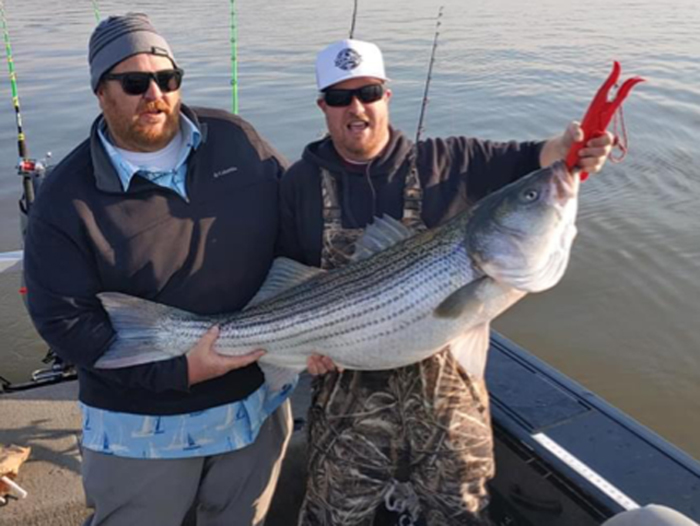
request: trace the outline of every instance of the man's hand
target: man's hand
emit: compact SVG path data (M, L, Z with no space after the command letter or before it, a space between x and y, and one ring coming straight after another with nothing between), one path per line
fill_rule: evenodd
M244 355L236 356L227 356L217 353L214 349L215 344L219 334L219 327L215 326L211 328L187 354L188 372L188 382L190 386L208 380L224 375L232 370L244 367L256 361L265 354L265 350L256 350Z
M328 372L339 369L329 357L320 355L313 353L307 360L307 369L310 374L314 376L328 373Z
M584 134L578 122L572 121L562 134L551 139L546 142L540 154L540 166L545 167L551 165L556 161L565 159L572 145L584 139ZM586 144L579 152L579 159L577 166L583 171L591 174L599 172L604 165L612 149L614 142L614 135L607 130L603 136L591 139Z

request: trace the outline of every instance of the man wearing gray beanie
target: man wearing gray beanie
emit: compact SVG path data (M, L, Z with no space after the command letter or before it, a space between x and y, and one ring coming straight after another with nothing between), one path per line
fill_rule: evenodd
M246 121L225 111L187 106L181 103L180 88L183 76L170 47L143 13L109 17L96 27L88 45L91 85L101 109L87 139L57 165L44 182L33 207L26 237L25 267L30 315L40 334L63 360L76 366L79 374L79 399L83 417L82 443L84 484L88 506L94 510L85 525L180 526L191 507L196 509L198 526L218 524L263 524L291 430L288 396L293 385L271 393L256 362L263 352L258 350L241 357L227 357L214 352L218 329L214 326L186 355L153 363L106 370L94 365L116 339L115 330L97 295L102 292L116 291L204 315L237 311L246 305L260 287L272 262L277 229L277 181L287 163Z

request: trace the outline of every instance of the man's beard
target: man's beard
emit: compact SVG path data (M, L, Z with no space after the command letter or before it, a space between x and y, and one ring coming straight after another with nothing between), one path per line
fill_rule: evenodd
M108 120L109 129L111 136L128 149L136 149L142 151L156 151L166 147L179 131L180 123L180 101L172 108L163 101L154 101L138 109L139 114L150 111L160 111L167 116L163 125L155 126L146 124L142 125L137 122L119 115L119 111L114 107L108 113L112 116Z
M163 126L158 128L152 126L135 124L126 130L127 138L132 142L154 150L158 150L164 148L175 136L179 130L180 120L179 104L171 111L168 105L160 101L156 101L146 106L143 111L148 111L161 110L166 116L166 120Z
M385 135L379 131L372 129L369 137L365 137L360 140L347 140L344 136L339 139L339 145L334 142L337 150L340 145L340 149L351 156L351 160L360 160L367 161L376 157L382 150L388 140L388 131Z

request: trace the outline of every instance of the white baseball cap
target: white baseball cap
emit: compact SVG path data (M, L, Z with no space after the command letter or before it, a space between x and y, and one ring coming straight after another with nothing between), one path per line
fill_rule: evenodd
M357 40L347 39L331 44L318 54L316 62L316 77L319 90L323 90L332 85L350 79L360 77L371 77L383 80L389 80L386 75L381 51L375 44Z

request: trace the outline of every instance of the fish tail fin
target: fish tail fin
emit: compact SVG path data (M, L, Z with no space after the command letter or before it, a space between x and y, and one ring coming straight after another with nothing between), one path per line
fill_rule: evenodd
M172 346L163 344L163 335L169 335L168 324L173 318L173 314L182 311L168 306L125 294L112 292L98 293L98 297L109 316L117 337L109 348L95 364L97 368L109 369L127 367L170 359L178 355L184 354L185 350L180 352Z

